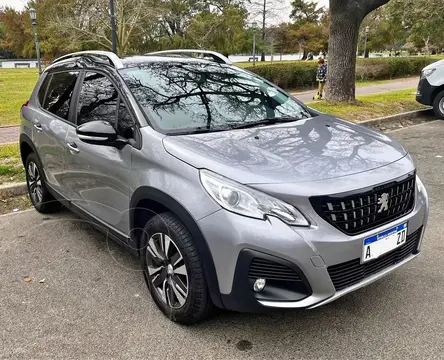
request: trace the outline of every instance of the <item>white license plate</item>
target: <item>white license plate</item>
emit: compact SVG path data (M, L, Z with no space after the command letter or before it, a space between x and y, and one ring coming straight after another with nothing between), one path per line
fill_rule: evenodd
M371 237L365 239L363 243L362 260L361 262L364 263L377 258L384 254L401 246L406 243L407 233L407 223L398 226Z

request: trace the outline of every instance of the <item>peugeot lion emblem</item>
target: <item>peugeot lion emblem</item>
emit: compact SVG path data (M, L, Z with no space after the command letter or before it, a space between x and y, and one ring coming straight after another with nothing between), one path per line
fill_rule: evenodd
M378 199L378 205L380 205L380 207L378 211L378 213L382 213L383 211L387 211L389 207L388 206L389 194L387 193L383 193Z

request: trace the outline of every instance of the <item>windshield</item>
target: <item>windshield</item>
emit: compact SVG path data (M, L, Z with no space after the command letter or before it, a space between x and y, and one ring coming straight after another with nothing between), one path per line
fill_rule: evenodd
M149 118L155 121L155 126L167 133L201 130L211 131L229 129L258 122L264 123L264 119L270 120L271 124L275 118L289 118L296 120L310 116L306 109L288 96L263 80L248 72L233 66L202 62L155 62L138 67L120 70L125 81Z

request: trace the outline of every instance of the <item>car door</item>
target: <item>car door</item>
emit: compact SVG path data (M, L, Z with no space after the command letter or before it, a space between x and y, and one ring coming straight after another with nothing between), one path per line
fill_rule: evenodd
M132 148L129 144L122 147L88 144L79 139L74 127L68 130L66 141L69 152L67 164L67 174L70 183L69 187L72 203L93 216L125 234L127 233L129 226L128 214L129 202L129 189L131 170L131 158ZM116 88L107 76L97 72L87 71L79 88L76 116L76 125L79 126L91 121L106 121L110 123L117 129L120 136L132 137L131 127L134 123L125 106Z
M73 126L70 113L70 105L79 75L79 71L64 71L48 74L39 93L38 102L33 120L32 136L46 177L46 180L50 187L65 196L66 190L63 185L63 179L66 169L66 143L65 139L69 128Z

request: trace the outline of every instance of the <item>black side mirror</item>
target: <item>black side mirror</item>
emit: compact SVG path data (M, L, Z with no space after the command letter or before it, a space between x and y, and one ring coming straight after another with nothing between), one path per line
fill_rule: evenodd
M79 126L76 131L79 139L86 143L98 145L114 145L117 138L117 134L113 126L109 122L105 121L93 121L86 123Z

